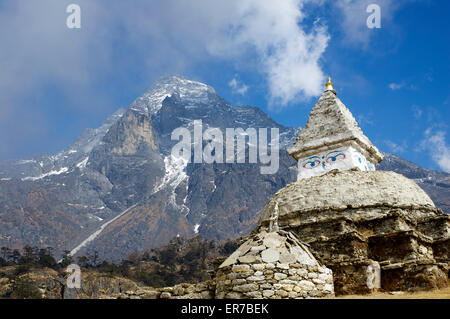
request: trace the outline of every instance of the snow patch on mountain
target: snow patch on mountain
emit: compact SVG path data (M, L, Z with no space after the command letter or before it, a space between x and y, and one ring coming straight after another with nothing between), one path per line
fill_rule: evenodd
M27 177L20 179L23 181L34 181L42 179L49 176L55 175L59 175L65 173L67 173L69 169L67 168L69 167L64 167L58 170L53 170L47 173L45 173L35 177Z
M214 180L210 181L211 185L212 183L213 189L213 193L217 188L217 187Z
M75 255L78 251L84 247L85 247L97 237L107 226L125 214L137 205L138 204L136 204L132 206L123 211L115 217L101 225L100 228L93 233L89 236L77 246L73 249L71 251L69 255L71 256ZM98 219L100 217L94 216Z
M156 192L164 188L169 186L175 190L181 182L188 178L185 170L189 161L181 157L176 157L171 154L164 158L165 170L166 172L161 182L154 191Z
M103 221L103 219L95 215L91 214L87 214L87 217L91 219L94 219L98 221Z
M28 164L30 163L34 163L37 161L33 160L19 160L17 163L20 165Z
M79 169L84 169L86 166L89 159L89 157L86 157L86 158L82 160L82 161L77 164L76 163L76 167L81 168Z
M188 189L188 183L189 177L186 173L186 168L188 164L188 160L181 157L176 157L171 154L164 158L165 170L165 174L158 186L154 189L153 194L163 189L168 189L169 194L169 202L173 205L178 208L185 213L185 217L189 214L190 210L186 204L187 198L187 194L181 204L177 204L176 197L176 190L181 183L185 181L186 183L186 194Z

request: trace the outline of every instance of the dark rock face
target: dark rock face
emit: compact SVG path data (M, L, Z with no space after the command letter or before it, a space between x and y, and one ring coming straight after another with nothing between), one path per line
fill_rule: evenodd
M158 143L152 124L145 115L129 110L124 115L120 120L113 125L103 138L102 143L95 147L90 154L88 167L104 175L113 186L110 193L105 199L106 206L111 207L115 207L120 206L120 209L124 209L136 203L152 193L154 186L164 174L164 163L163 158L160 153Z
M185 236L200 234L208 238L224 239L247 235L256 224L259 214L268 200L277 190L296 180L295 162L284 150L295 140L297 130L276 123L257 107L234 107L221 98L208 85L178 77L168 77L160 80L147 92L130 105L128 110L119 110L105 121L98 129L86 129L73 145L55 155L41 154L27 160L0 162L0 246L20 247L25 244L54 246L57 254L65 249L73 249L102 227L100 234L80 248L80 252L98 250L102 259L119 260L130 253L166 243L176 235ZM192 131L193 120L202 120L203 128L216 127L225 132L225 128L278 128L280 133L280 160L278 174L261 175L260 164L189 164L185 165L172 161L170 155L172 147L178 142L171 139L171 133L175 128L184 127ZM394 170L415 180L443 210L450 212L450 174L427 170L387 153L386 158L377 169Z
M261 175L259 165L253 164L215 164L210 166L200 165L193 165L189 188L189 201L195 210L205 215L199 228L199 232L208 238L224 239L247 235L256 225L256 221L268 198L276 192L281 186L291 182L295 179L295 171L290 168L293 163L286 152L281 152L280 157L280 166L278 174L270 175Z
M100 256L105 256L110 259L119 260L116 256L126 257L130 253L138 251L142 252L150 247L163 243L167 243L176 236L191 237L195 234L192 227L181 212L174 208L168 200L170 195L165 191L161 191L140 202L126 214L113 222L99 235L89 248L89 251L98 251Z

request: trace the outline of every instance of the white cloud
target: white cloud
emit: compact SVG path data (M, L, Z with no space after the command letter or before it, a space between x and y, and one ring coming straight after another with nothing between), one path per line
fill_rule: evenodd
M396 90L405 89L412 90L416 90L417 88L417 86L413 84L409 84L404 81L403 81L399 83L397 83L393 82L388 85L389 88L394 91Z
M373 111L369 111L364 114L356 114L356 118L358 123L360 126L369 125L373 125L374 123L373 118L374 120L374 116Z
M398 144L390 140L387 140L384 142L387 147L388 147L389 151L394 153L396 154L400 154L404 152L407 148L407 146L406 141L403 141L402 144Z
M368 5L373 4L379 5L381 9L381 28L385 27L385 24L391 20L395 12L404 1L405 0L398 0L394 1L390 0L379 0L375 1L371 0L339 0L334 2L333 2L340 11L342 15L341 23L341 27L346 36L345 36L344 40L350 43L367 45L371 37L374 33L374 29L369 29L367 26L367 19L370 14L366 12Z
M236 4L235 10L220 30L217 37L208 46L208 50L211 54L223 57L236 57L250 51L256 54L259 60L262 71L266 76L269 87L269 95L272 105L278 104L282 106L298 98L308 98L321 93L325 76L320 68L319 61L327 46L329 38L325 27L316 22L308 34L299 24L303 19L305 14L302 10L303 4L310 1L302 0L268 1L249 0L231 1Z
M398 90L404 87L405 85L405 83L401 82L403 83L391 83L389 84L389 88L392 90Z
M235 78L233 78L228 84L232 90L233 94L236 94L245 95L248 90L249 87Z
M434 162L438 164L441 169L449 173L450 173L450 145L447 144L446 139L446 135L445 131L434 131L431 127L425 131L425 137L420 144L420 149L424 149L428 150Z
M422 108L418 107L420 106L414 105L413 105L411 109L413 113L414 118L416 119L420 119L422 116L423 112Z

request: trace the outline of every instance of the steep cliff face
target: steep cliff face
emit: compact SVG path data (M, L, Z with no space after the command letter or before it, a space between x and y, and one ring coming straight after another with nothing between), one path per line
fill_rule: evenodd
M130 111L125 113L121 120L116 123L108 132L105 136L103 140L104 143L111 146L110 152L119 155L133 155L146 149L149 148L154 151L159 150L155 142L155 138L151 122L144 116L132 111Z
M111 127L102 140L90 153L89 160L87 167L102 174L110 181L113 186L110 193L105 198L105 204L109 207L116 207L122 210L136 203L152 193L156 184L157 184L164 174L164 165L163 158L159 151L159 147L152 124L147 116L130 109Z
M297 137L297 130L279 125L258 108L233 106L218 96L212 88L205 84L173 75L162 79L124 110L118 110L98 128L85 130L73 145L55 155L41 154L27 160L0 162L0 246L20 247L25 244L54 246L57 252L77 248L78 253L95 250L101 251L101 257L117 261L131 253L166 242L176 235L186 236L200 234L208 238L233 238L248 234L256 224L259 214L270 197L287 184L296 181L295 161L284 151ZM197 164L180 161L171 157L171 149L179 141L170 139L174 129L182 127L193 133L193 120L202 120L203 130L214 127L224 132L226 128L278 128L280 135L280 159L278 173L262 175L258 164L237 164ZM397 171L415 180L430 196L438 206L450 212L449 174L427 170L396 157L387 154L385 160L379 164L378 169Z

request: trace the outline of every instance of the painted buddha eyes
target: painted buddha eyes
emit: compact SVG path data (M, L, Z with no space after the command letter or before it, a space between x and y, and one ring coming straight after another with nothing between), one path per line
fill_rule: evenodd
M331 164L337 161L338 160L344 159L346 158L345 154L339 151L335 151L328 153L326 158L326 162L330 164Z
M315 159L311 159L305 162L303 165L304 168L311 169L316 167L320 165L321 161L317 158L313 158Z
M320 156L313 156L305 160L306 161L302 164L303 168L310 169L312 169L321 165L325 169L327 165L335 163L335 162L346 158L346 156L343 152L338 150L339 151L334 151L330 152L324 156L318 157Z

